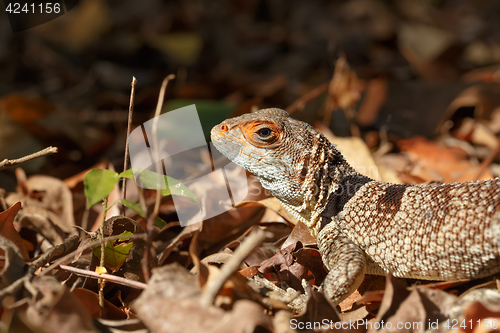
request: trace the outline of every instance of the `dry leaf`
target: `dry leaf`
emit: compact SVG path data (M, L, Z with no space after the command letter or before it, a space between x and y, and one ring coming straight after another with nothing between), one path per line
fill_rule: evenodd
M30 213L31 206L33 208L33 213L44 216L49 219L66 233L71 234L76 233L73 211L73 205L72 194L68 187L60 180L54 177L42 175L35 175L28 178L25 183L18 187L18 192L9 194L6 199L7 203L12 204L18 201L23 202L23 212Z
M410 139L400 140L398 144L401 150L407 153L414 165L414 170L413 174L427 181L442 181L446 183L461 182L474 180L480 167L479 165L472 164L466 157L465 153L461 150L448 147L442 147L433 142L421 137L415 137ZM490 179L494 177L487 168L482 174L480 179Z
M13 222L17 214L21 208L21 204L22 203L18 202L13 205L7 210L0 213L0 234L6 238L14 243L19 250L24 260L28 261L30 258L27 250L24 244L23 240L15 228ZM0 268L1 266L2 263L0 261Z
M79 299L83 306L85 306L90 313L93 318L105 318L113 320L120 320L127 319L127 315L121 310L117 307L105 299L104 302L105 314L103 317L99 303L99 299L97 294L87 289L80 288L76 288L72 293L75 297Z
M4 288L10 285L22 277L25 273L25 262L19 249L13 242L3 236L0 235L0 249L5 258L2 269L1 273L0 282L0 288Z
M271 197L257 201L243 201L235 206L238 208L249 207L256 205L264 206L270 209L291 223L295 224L299 221L295 217L288 212L275 197Z
M262 308L254 302L246 301L238 301L233 305L233 310L227 312L217 307L211 306L203 309L198 299L201 294L196 277L190 274L186 269L176 263L155 269L148 287L133 304L134 309L148 328L156 332L207 332L211 333L220 332L235 332L235 333L252 331L259 326L271 331L271 323L270 318L262 313Z
M297 242L301 242L305 246L314 245L318 244L316 240L311 234L308 227L302 222L298 221L290 234L282 245L280 249L284 249L292 244L296 244Z
M39 293L39 295L34 303L29 306L27 310L27 317L31 323L37 327L41 327L48 332L58 333L77 332L98 332L93 325L92 318L86 307L82 305L78 298L73 295L58 281L52 277L48 276L43 276L34 278L33 285Z
M355 106L359 100L364 87L364 82L358 79L356 73L352 70L344 57L341 57L337 60L334 73L329 85L328 91L327 110L331 110L340 109L347 110Z
M344 157L355 170L366 176L376 180L383 180L378 170L378 168L366 144L362 139L355 137L343 138L334 136L330 129L321 124L315 124L315 128L328 138L329 141L337 146L336 148L340 151Z

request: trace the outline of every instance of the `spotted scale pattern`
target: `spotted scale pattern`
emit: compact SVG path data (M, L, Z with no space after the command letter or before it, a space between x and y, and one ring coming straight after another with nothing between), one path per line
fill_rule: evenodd
M365 274L385 274L390 271L395 277L435 280L453 280L465 278L480 278L500 272L500 179L464 183L417 185L398 185L373 180L356 172L326 138L307 124L290 118L285 111L277 109L265 109L258 112L227 120L212 129L212 141L223 154L258 177L264 187L280 200L284 207L309 227L312 234L317 236L319 249L325 264L330 271L322 286L324 292L336 303L340 302L359 286ZM270 128L273 132L270 138L262 138L258 131L263 127Z

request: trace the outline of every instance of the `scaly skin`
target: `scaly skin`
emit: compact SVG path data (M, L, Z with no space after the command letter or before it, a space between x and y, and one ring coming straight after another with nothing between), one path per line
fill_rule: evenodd
M277 198L287 210L307 225L313 235L317 237L319 249L329 273L321 288L334 303L339 303L358 287L363 280L365 273L383 275L390 271L396 277L446 281L467 278L471 279L484 277L500 272L500 179L462 183L419 185L397 185L373 180L358 173L351 167L336 148L324 136L307 124L291 118L285 111L278 109L267 109L227 120L211 129L212 140L217 149L234 162L257 176L263 186Z

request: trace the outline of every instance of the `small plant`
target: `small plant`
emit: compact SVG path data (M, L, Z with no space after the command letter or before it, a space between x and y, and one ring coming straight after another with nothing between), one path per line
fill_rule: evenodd
M107 272L106 267L114 271L118 270L125 262L133 246L133 242L121 242L117 245L112 242L104 242L104 235L105 217L108 210L115 204L119 202L126 207L131 209L144 218L147 216L141 206L126 199L118 200L108 205L108 196L122 178L134 179L134 170L139 174L138 179L144 187L152 189L157 188L158 179L161 179L156 172L145 170L136 170L130 169L120 173L111 170L97 169L93 169L84 176L84 191L86 199L86 208L87 210L96 204L102 201L103 205L103 215L99 235L101 246L93 249L93 254L100 258L100 264L96 269L97 273L102 274ZM161 195L176 195L183 196L191 200L201 207L198 200L190 190L175 179L163 175L165 184L169 184L173 186L160 190ZM101 308L104 304L103 297L104 280L99 279L99 296ZM154 223L161 230L167 223L156 215ZM123 237L122 241L129 240L132 232L126 231L119 235Z

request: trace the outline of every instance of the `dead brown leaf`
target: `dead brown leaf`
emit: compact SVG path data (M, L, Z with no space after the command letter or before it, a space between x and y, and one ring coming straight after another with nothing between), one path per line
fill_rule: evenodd
M493 309L486 307L480 302L474 302L467 307L464 312L465 320L466 323L465 328L461 329L467 333L479 333L494 332L498 332L500 329L498 325L500 318L500 306Z
M18 123L28 127L28 130L34 130L39 131L40 129L36 124L37 121L53 111L55 107L53 103L39 96L28 96L16 93L5 96L0 99L0 109L7 113L10 117L10 118Z
M311 246L309 245L315 246L317 243L316 239L312 236L307 226L303 222L298 221L290 234L281 247L282 250L292 244L296 244L297 242L301 242L305 246Z
M297 318L299 322L309 323L320 322L324 320L330 321L334 323L340 321L340 317L335 307L332 303L324 294L311 289L311 296L307 303L307 309L302 315Z
M291 244L287 247L277 253L263 264L258 270L263 274L275 272L278 275L280 283L284 283L296 290L303 292L302 284L301 283L302 279L307 277L308 271L304 266L295 261L293 253L302 247L302 243L299 242Z
M155 269L148 287L134 303L133 307L149 329L158 332L236 332L234 333L252 331L258 326L263 328L267 331L271 331L271 322L268 316L263 315L261 307L254 302L246 301L237 301L234 305L233 310L227 312L217 307L211 306L207 308L202 307L198 299L201 294L196 277L192 275L184 268L175 263Z
M386 286L382 301L379 310L377 314L376 321L384 320L385 321L390 317L395 314L397 310L400 306L403 301L407 298L410 293L405 286L400 280L393 278L391 274L386 275Z
M380 110L383 105L386 101L388 92L388 84L386 79L374 79L367 82L363 100L356 115L356 119L357 123L361 126L368 126L373 124L377 119Z
M452 131L458 128L465 117L473 118L478 121L485 121L491 119L492 114L495 109L500 106L500 85L496 84L478 84L464 90L452 101L446 110L439 127L442 134L451 130ZM465 108L471 109L471 112L464 113Z
M369 327L368 332L374 332L378 331L389 332L423 332L428 329L438 327L433 327L434 323L440 323L446 320L446 316L440 307L446 302L447 294L439 290L426 289L425 292L416 288L412 288L411 292L400 282L389 275L386 278L386 288L383 299L376 317L376 321Z
M356 73L352 70L344 57L340 57L337 61L332 79L330 82L328 90L328 97L326 109L329 110L341 109L346 110L353 108L360 98L364 87L364 82L357 77ZM324 122L329 124L329 121Z
M320 252L316 249L305 248L301 248L294 252L293 255L296 259L296 261L310 271L314 275L314 279L315 285L319 285L324 279L328 273L325 268L322 261Z
M251 266L249 267L248 267L239 271L238 272L238 273L247 278L251 278L257 274L260 274L259 270L259 266Z
M99 305L99 298L97 294L87 289L80 288L76 288L72 293L75 297L79 299L83 306L85 306L93 318L105 318L115 320L127 319L127 316L124 312L107 300L104 300L104 306L105 312L104 316L101 312L101 309Z
M348 310L352 309L353 304L359 299L361 298L361 295L358 290L355 290L355 291L339 304L339 306L342 312L348 311Z
M5 261L1 272L0 281L0 288L4 288L15 282L17 280L23 277L25 270L25 262L19 249L13 242L3 236L0 235L0 249L5 257Z
M401 52L416 71L424 78L430 80L452 80L458 78L458 71L450 59L443 59L447 51L456 43L455 36L450 32L444 29L428 25L415 23L407 23L402 26L399 32L399 45Z
M21 204L22 203L18 202L13 205L7 210L0 213L0 234L9 240L12 241L19 250L25 260L30 260L27 248L24 244L23 240L15 228L13 222L17 214L21 208ZM3 265L0 261L0 267L3 267ZM0 252L1 256L4 254Z
M479 165L472 164L466 157L465 153L461 150L448 147L442 147L435 143L421 137L413 137L415 138L399 140L398 144L401 150L407 153L414 164L419 166L419 168L414 167L414 170L418 170L417 176L427 181L442 181L446 183L461 182L474 180L480 167ZM486 168L479 179L490 179L494 177L489 170Z
M74 332L98 332L95 328L92 321L92 317L86 307L82 305L78 298L73 295L62 285L55 279L49 276L43 276L34 278L33 287L37 289L40 294L36 302L28 307L27 312L27 316L30 322L37 327L40 327L49 332L59 333Z
M36 214L44 216L49 219L63 231L68 234L72 234L76 233L75 224L73 213L73 204L71 192L64 182L54 177L42 175L35 175L30 177L25 181L19 180L18 192L9 194L6 199L7 203L12 204L18 201L23 202L23 211L27 214Z
M257 205L263 206L268 208L275 212L291 223L295 224L299 221L295 217L288 212L275 197L271 197L257 201L249 201L245 200L236 205L237 208L249 207Z

